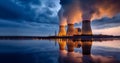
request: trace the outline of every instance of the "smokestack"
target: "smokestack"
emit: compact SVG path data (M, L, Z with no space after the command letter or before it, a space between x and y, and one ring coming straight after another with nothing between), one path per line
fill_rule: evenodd
M91 22L90 20L83 20L82 23L82 35L92 35Z
M66 36L66 31L65 26L60 25L59 27L59 31L58 36Z
M68 24L67 32L67 36L73 36L75 33L74 24Z

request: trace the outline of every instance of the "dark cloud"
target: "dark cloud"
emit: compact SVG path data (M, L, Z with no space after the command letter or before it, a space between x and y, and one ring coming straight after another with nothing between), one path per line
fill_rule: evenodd
M58 6L54 3L57 3L51 0L52 1L43 0L45 1L39 0L14 0L19 4L17 5L22 5L26 10L30 11L33 16L33 21L36 22L41 23L39 22L44 23L56 23L57 25L58 21L57 16L57 11L53 11L57 9L54 9ZM55 19L57 20L52 20ZM55 14L56 12L56 16Z
M36 22L41 23L39 22L44 23L42 22L47 23L53 23L57 24L58 23L57 14L57 10L59 9L56 9L57 6L55 2L51 0L52 1L43 0L45 1L39 0L7 0L9 1L4 0L0 0L0 19L3 19L13 21L11 20L15 21L16 19L16 23L18 21L28 21L28 23L31 22Z
M70 4L75 0L60 0L60 4L62 5L66 5Z
M40 5L41 3L41 1L39 0L13 0L17 2L20 1L18 2L24 5L33 4Z
M5 19L14 19L12 20L17 19L19 19L17 20L22 19L29 20L30 19L30 15L21 7L17 5L11 1L10 0L6 1L4 0L0 0L0 18Z
M117 15L111 18L105 17L101 19L97 20L94 20L92 23L92 25L93 27L98 29L107 28L117 27L120 26L120 14Z
M15 35L22 36L20 35L25 36L43 36L47 35L47 36L51 34L52 35L54 35L54 33L58 28L57 29L58 25L54 25L49 23L48 24L46 23L42 23L30 22L26 22L26 21L22 23L20 23L13 21L15 22L8 20L4 20L0 19L0 35L4 36L5 35L9 36L7 35L14 36L14 35L17 36Z
M30 28L30 26L26 23L22 22L24 23L20 23L12 20L13 21L8 20L4 20L0 19L0 28Z

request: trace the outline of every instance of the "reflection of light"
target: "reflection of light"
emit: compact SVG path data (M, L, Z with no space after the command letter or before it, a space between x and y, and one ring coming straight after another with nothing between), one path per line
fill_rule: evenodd
M59 44L59 49L61 50L65 50L66 45L66 41L62 40L58 40Z
M111 57L106 57L98 55L82 55L81 53L71 52L66 53L68 54L64 53L67 55L62 55L58 56L61 58L59 58L60 62L65 63L84 63L82 62L86 63L90 63L88 62L93 63L100 63L98 62L103 63L112 63L110 62L114 63L114 59Z
M91 55L91 51L92 41L82 41L82 54L85 55Z
M115 59L112 57L108 57L99 55L95 55L91 54L91 49L92 43L91 39L90 41L81 41L80 44L81 44L82 48L82 53L76 52L78 53L74 52L75 45L80 43L75 42L74 42L71 40L67 40L67 44L66 42L67 46L67 49L69 50L59 50L62 51L58 53L60 53L59 57L60 63L62 62L63 63L82 63L82 62L86 63L90 62L91 63L99 63L97 62L106 63L115 63ZM108 48L108 44L110 46L114 44L116 42L111 42L113 43L109 42L105 43L107 42L103 43L105 42L100 43L102 42L95 42L94 41L93 46L100 46L98 45L103 46L107 46ZM119 45L120 46L120 44L118 45L117 45L120 49ZM114 45L115 47L117 46L115 45Z
M120 41L118 40L119 41L115 40L117 41L107 41L100 43L102 42L93 42L93 46L98 46L105 47L116 48L120 48Z
M68 40L67 45L68 52L73 52L74 50L75 42L71 41L73 40Z

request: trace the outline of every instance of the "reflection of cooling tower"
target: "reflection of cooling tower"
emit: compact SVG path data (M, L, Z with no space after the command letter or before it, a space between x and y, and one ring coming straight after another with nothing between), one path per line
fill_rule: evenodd
M75 48L80 48L81 46L81 41L76 41L75 44Z
M58 39L59 45L59 50L65 50L66 45L66 41L61 39L59 41Z
M91 53L92 41L93 40L88 40L90 41L82 41L82 54L85 55L90 55Z
M65 36L66 34L65 26L61 26L60 25L59 30L58 36Z
M67 36L73 36L75 33L74 24L68 24L67 32Z
M90 20L83 20L82 23L82 35L92 35L91 23Z
M67 46L68 53L69 52L73 52L74 50L75 43L71 40L68 39Z

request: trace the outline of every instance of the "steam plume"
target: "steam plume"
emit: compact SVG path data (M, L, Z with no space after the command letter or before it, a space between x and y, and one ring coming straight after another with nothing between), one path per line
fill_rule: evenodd
M80 9L79 4L79 0L61 0L61 2L60 3L65 11L64 10L64 14L67 18L67 24L71 24L78 23L81 19L81 11L78 9Z
M67 25L67 19L64 15L64 8L63 10L62 6L58 13L60 26L63 26Z
M95 19L99 19L105 16L109 17L113 17L114 16L120 12L120 7L119 9L120 4L120 0L79 0L80 2L80 9L82 12L82 19L88 20L87 19L89 20L90 18L91 20Z
M73 24L79 22L82 20L90 20L99 19L106 16L111 18L112 17L119 13L120 13L120 7L119 9L120 4L120 0L60 0L60 3L64 10L63 14L67 17L67 23L70 24L68 23Z

